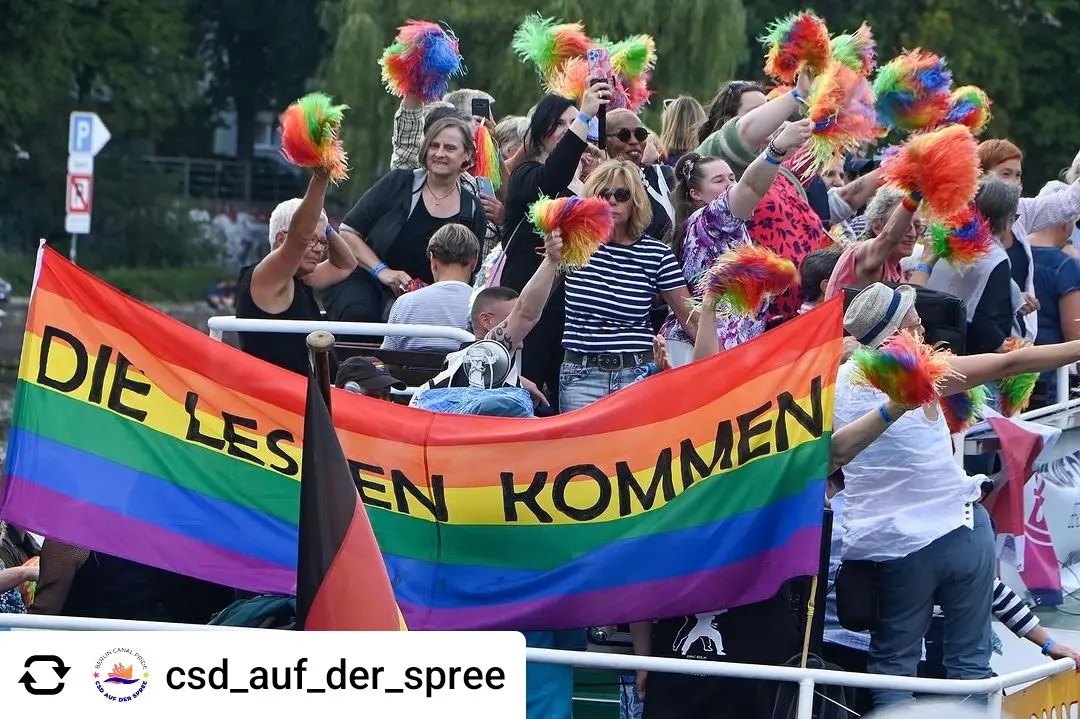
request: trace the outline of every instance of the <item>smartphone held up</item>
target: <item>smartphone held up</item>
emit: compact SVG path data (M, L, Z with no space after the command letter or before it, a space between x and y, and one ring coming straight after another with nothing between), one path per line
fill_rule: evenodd
M590 48L587 52L586 58L588 63L590 86L599 83L610 82L613 75L609 52L603 48ZM593 129L590 124L590 139L595 139L598 148L606 150L606 102L602 102L595 118L595 138L592 137Z

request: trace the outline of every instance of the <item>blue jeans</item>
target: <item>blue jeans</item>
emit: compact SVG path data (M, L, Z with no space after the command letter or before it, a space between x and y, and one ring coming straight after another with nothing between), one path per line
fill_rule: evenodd
M916 676L922 650L922 641L930 627L935 602L942 607L944 615L943 664L948 679L980 679L990 677L991 634L990 613L995 567L994 539L988 514L980 504L974 504L974 528L960 527L906 557L882 562L879 566L879 626L872 631L868 667L870 673L897 676ZM915 700L909 691L873 690L875 709Z
M642 719L644 708L644 702L638 698L636 684L636 673L620 674L620 719Z
M559 391L560 413L566 413L586 406L606 396L631 385L645 378L648 373L648 363L643 363L637 366L613 371L602 370L595 366L587 366L581 363L564 361L560 368Z

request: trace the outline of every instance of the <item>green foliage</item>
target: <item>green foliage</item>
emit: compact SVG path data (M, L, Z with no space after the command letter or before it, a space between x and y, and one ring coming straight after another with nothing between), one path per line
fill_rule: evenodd
M369 186L376 174L386 168L391 150L389 133L397 103L382 87L377 62L384 48L392 42L398 28L408 17L447 22L458 36L469 74L452 83L452 88L468 87L488 90L495 98L495 115L524 114L544 93L533 67L522 64L509 45L513 31L533 11L568 22L582 21L591 37L619 40L634 34L647 33L656 39L659 61L651 84L658 92L645 116L649 125L658 126L662 99L684 93L708 99L744 59L746 50L742 0L683 0L622 3L600 3L577 0L508 0L462 3L454 5L426 0L323 0L320 21L330 34L331 51L326 55L315 86L352 105L343 127L343 137L352 160L354 196Z

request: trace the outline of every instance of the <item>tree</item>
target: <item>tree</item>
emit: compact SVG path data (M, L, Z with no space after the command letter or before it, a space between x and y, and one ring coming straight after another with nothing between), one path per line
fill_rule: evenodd
M341 101L354 105L342 134L352 157L356 181L350 187L353 195L367 188L378 171L385 168L390 152L390 134L397 101L382 88L377 61L407 17L447 22L458 36L468 73L451 86L483 89L495 96L495 115L525 114L543 93L539 77L513 54L509 43L515 29L528 14L535 12L567 21L583 21L590 36L617 39L639 33L651 33L657 44L659 61L651 84L659 92L647 115L650 122L658 123L659 99L682 93L708 98L744 59L746 48L742 0L676 0L672 2L589 3L578 0L483 0L451 6L430 0L324 0L321 12L322 26L331 32L331 51L319 71L319 84Z
M241 160L250 160L253 153L257 113L270 108L281 110L304 91L306 81L315 72L322 55L326 35L320 27L316 13L317 0L294 0L268 5L258 0L197 0L197 24L203 34L200 50L211 72L210 94L218 107L231 107L236 111L238 155Z

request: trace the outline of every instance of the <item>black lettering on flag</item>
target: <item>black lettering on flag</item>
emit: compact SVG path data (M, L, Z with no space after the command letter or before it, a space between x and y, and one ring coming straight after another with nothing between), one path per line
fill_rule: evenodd
M73 335L56 327L46 325L43 330L41 338L41 347L38 365L37 383L65 393L75 392L85 381L88 367L88 353L82 342ZM62 341L72 349L75 355L75 367L71 377L63 379L48 376L48 356L55 340Z
M118 413L140 422L144 421L147 415L146 411L130 407L123 403L123 391L129 391L144 397L149 395L151 388L151 384L128 378L128 369L139 372L122 353L118 353L114 377L108 399L108 407Z
M556 509L568 517L576 521L589 521L603 514L606 510L610 503L612 494L611 482L607 475L595 465L587 464L572 466L562 470L556 477L553 484L553 502ZM582 508L572 506L567 500L566 491L571 481L576 477L587 477L595 482L598 488L598 497L592 505Z
M260 458L242 448L247 447L254 449L258 449L258 442L252 438L243 436L236 431L236 427L242 427L253 432L258 430L257 420L222 412L224 423L223 436L228 445L228 454L262 466L266 465Z
M553 523L553 518L537 502L536 497L546 484L547 478L547 471L538 471L527 489L518 493L514 485L514 476L512 472L502 472L500 477L502 489L504 516L506 522L515 522L519 521L516 504L521 503L527 507L541 523Z
M790 447L787 424L787 419L789 415L814 437L819 438L823 435L824 419L822 404L822 380L820 376L816 376L812 381L810 395L810 413L798 404L790 392L783 392L777 398L778 414L775 433L776 437L776 452L786 452Z
M768 402L755 409L738 416L737 420L740 436L738 446L738 462L740 466L758 457L766 456L771 453L771 444L767 441L751 450L750 441L755 437L769 433L773 423L770 418L757 424L751 424L757 419L770 411L773 402Z
M200 429L200 423L196 415L196 411L199 399L199 396L194 392L188 391L185 398L185 409L189 417L186 435L187 440L199 443L217 450L219 450L225 447L225 440L203 434Z
M440 475L432 475L431 480L432 497L429 497L419 488L400 470L392 469L391 476L398 512L411 515L406 494L413 496L432 516L436 521L447 522L448 518L444 487L444 478Z
M91 380L90 391L88 397L89 402L96 404L101 404L103 393L106 373L108 369L113 349L106 345L101 345L99 351L92 374Z
M371 481L361 476L361 472L371 475L384 476L384 471L382 467L349 459L347 460L360 496L363 503L383 509L391 510L392 506L390 502L369 496L367 492L371 491L386 494L387 488L384 484Z
M664 503L671 501L675 495L672 468L673 453L671 448L664 448L656 460L652 478L647 489L643 489L626 461L616 462L616 472L618 491L619 517L629 516L633 511L631 504L631 492L635 495L643 510L650 510L656 502L658 491L662 486Z
M283 429L276 429L267 434L267 440L268 448L269 452L284 461L284 465L271 464L269 468L287 476L296 476L300 469L298 464L295 459L284 451L280 446L280 442L294 443L295 439L292 433Z
M722 470L732 469L732 454L734 443L733 429L730 419L718 422L712 456L707 463L698 452L691 439L683 439L680 445L680 461L683 489L689 488L695 481L712 476L718 467Z

